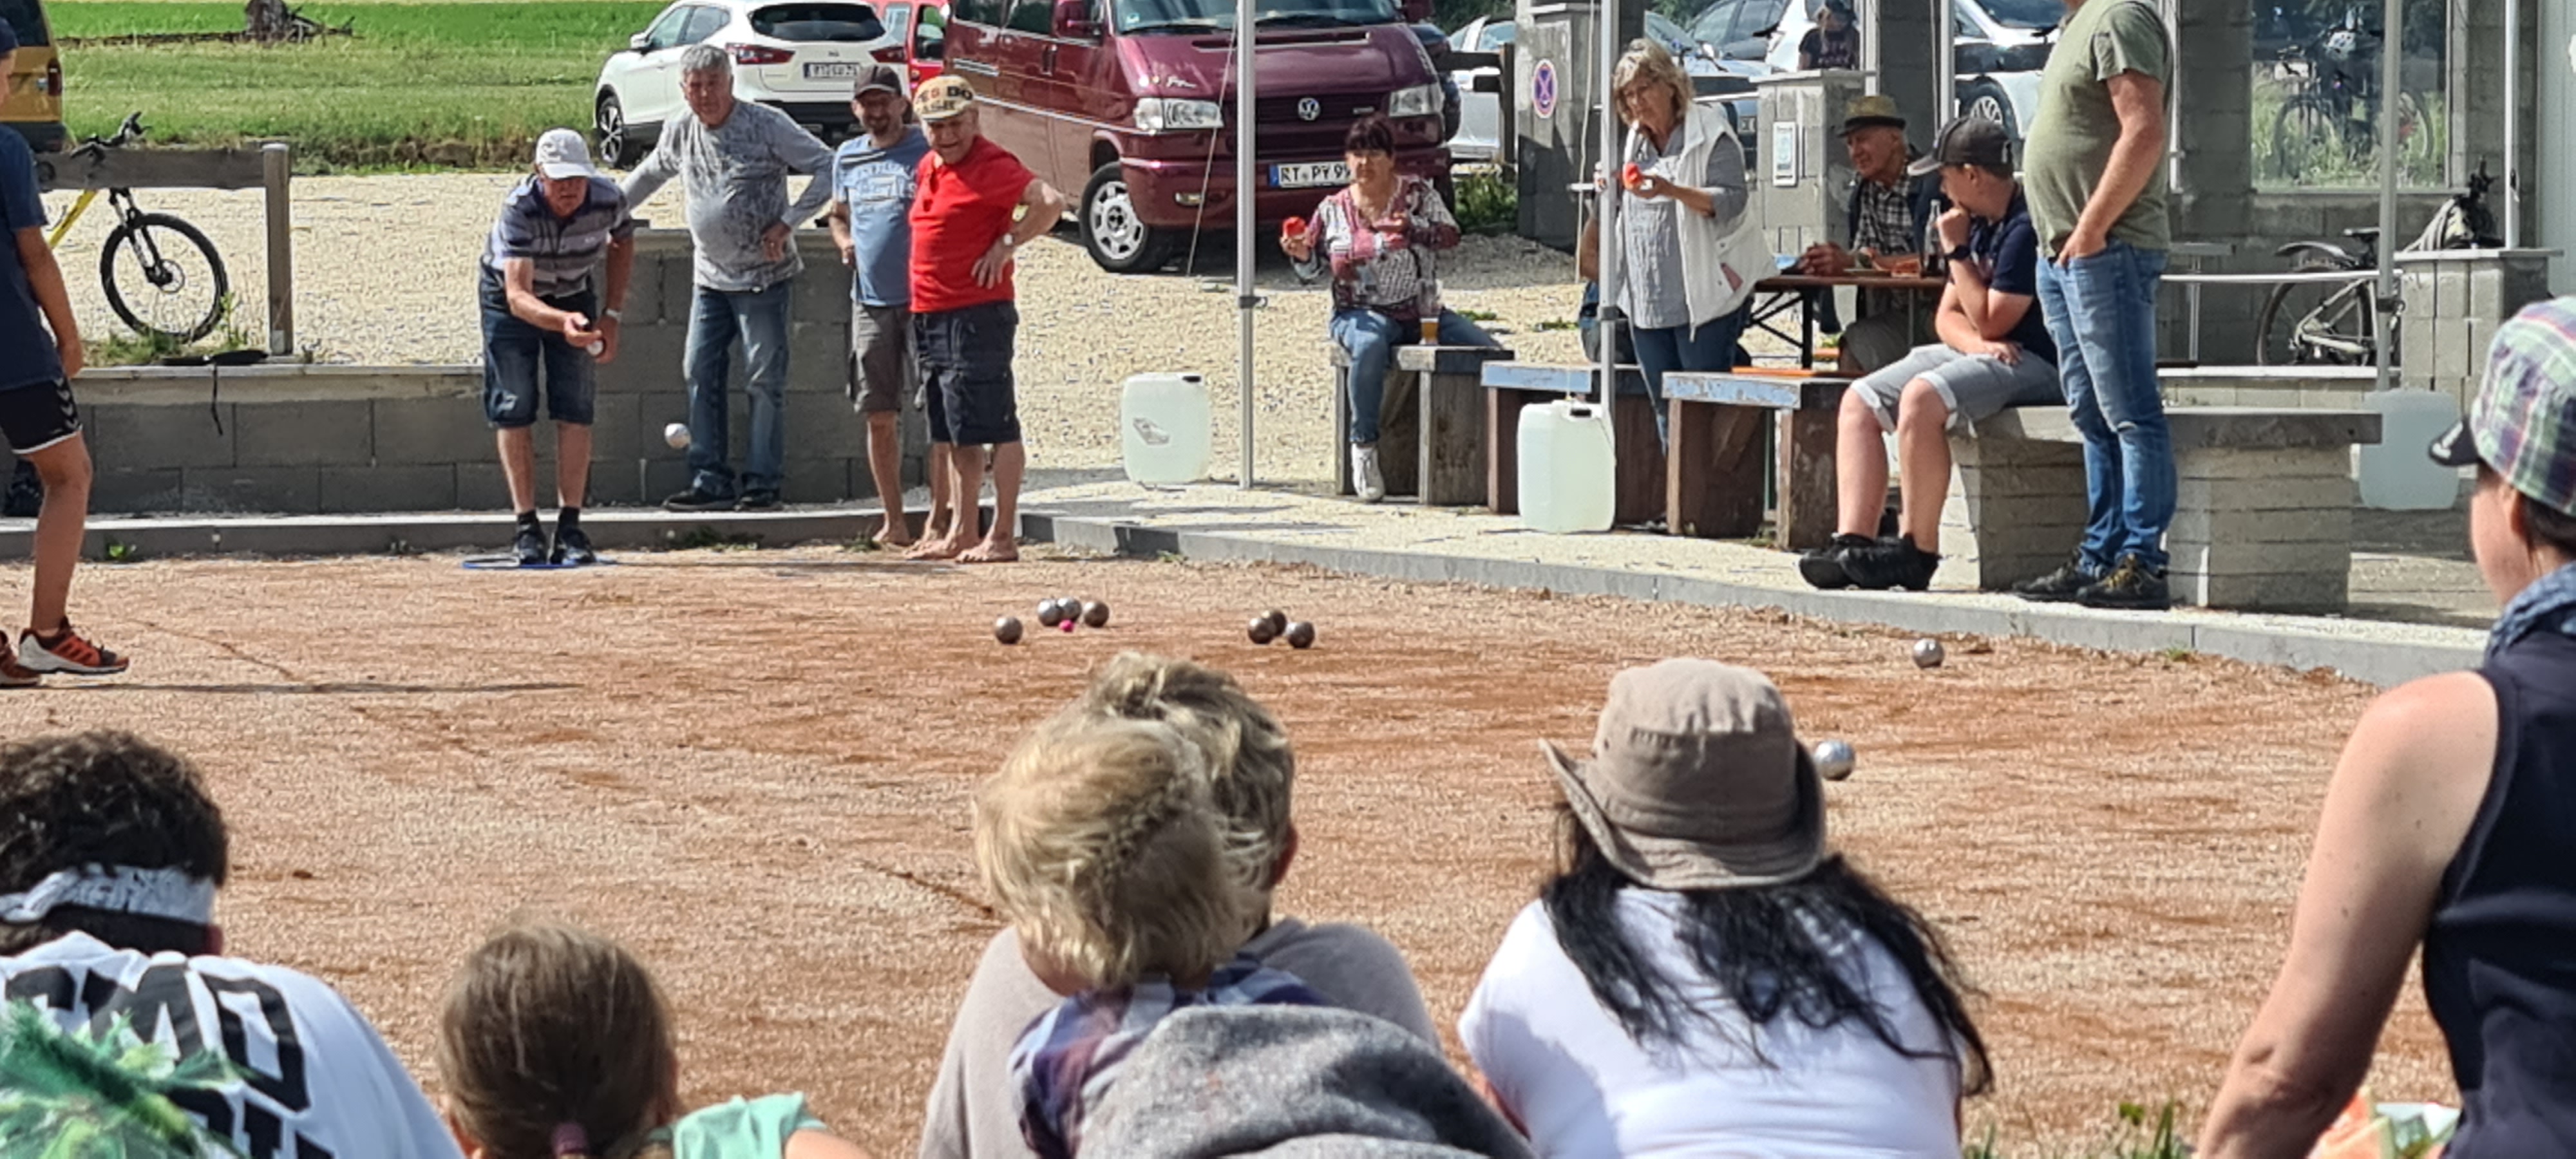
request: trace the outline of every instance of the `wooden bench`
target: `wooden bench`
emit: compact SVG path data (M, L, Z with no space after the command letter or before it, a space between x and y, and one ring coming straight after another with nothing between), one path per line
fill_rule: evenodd
M2171 588L2177 603L2248 610L2339 611L2348 595L2355 486L2352 477L2352 447L2380 441L2380 416L2366 411L2217 407L2168 408L2178 479L2177 510L2166 537ZM2087 515L2081 438L2063 407L2047 406L2007 409L1951 440L1955 466L1942 528L1943 578L1996 591L2064 564L2081 539Z
M1482 380L1486 396L1484 432L1487 475L1486 506L1495 514L1517 514L1517 452L1519 413L1528 406L1592 393L1598 375L1595 367L1498 363L1483 367ZM1635 366L1622 366L1612 415L1616 463L1614 523L1632 526L1663 518L1665 508L1665 457L1660 448L1652 404L1641 372Z
M1413 496L1426 505L1472 506L1486 503L1485 418L1480 375L1485 364L1512 360L1514 353L1503 348L1407 345L1396 348L1381 403L1379 457L1389 496ZM1355 494L1348 451L1350 397L1347 382L1350 359L1344 348L1335 342L1328 347L1335 378L1331 414L1335 494Z
M1836 528L1836 419L1849 379L1740 369L1733 372L1671 372L1664 377L1670 437L1667 452L1667 526L1673 534L1706 538L1744 538L1757 534L1765 514L1762 431L1776 419L1777 544L1784 549L1801 551L1826 545Z

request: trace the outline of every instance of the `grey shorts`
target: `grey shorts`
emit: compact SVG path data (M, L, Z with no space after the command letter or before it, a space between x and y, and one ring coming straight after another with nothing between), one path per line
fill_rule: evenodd
M1978 422L2009 407L2065 402L2055 365L2025 351L2018 364L2007 364L1991 356L1962 354L1943 344L1918 347L1898 361L1857 381L1851 389L1863 397L1886 430L1896 430L1900 397L1908 383L1919 378L1929 381L1949 410L1948 431L1962 434Z
M907 401L917 409L923 407L919 376L914 357L911 312L908 306L871 306L853 302L848 393L860 413L899 412Z

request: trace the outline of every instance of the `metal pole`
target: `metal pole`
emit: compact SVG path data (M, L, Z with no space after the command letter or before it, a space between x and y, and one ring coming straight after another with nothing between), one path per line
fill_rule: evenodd
M295 351L291 208L289 192L291 177L291 150L286 143L268 143L261 150L263 184L265 192L268 341L268 352L275 357L291 356Z
M1254 288L1255 203L1259 189L1255 156L1255 51L1257 31L1255 0L1236 0L1236 246L1239 349L1238 358L1239 428L1239 487L1248 490L1255 485L1255 378L1254 314L1257 304Z
M2396 322L2393 310L2398 299L2394 255L2400 241L2397 231L2398 139L2398 104L2403 26L2403 0L2384 0L2380 106L2380 202L2375 317L2375 390L2392 390L2397 369L2391 356Z
M2503 185L2505 189L2503 235L2505 248L2511 249L2520 247L2519 116L2519 48L2520 0L2505 0L2504 18L2505 22L2504 41L2505 62L2504 83L2505 113L2504 129L2505 133Z
M1934 113L1932 130L1936 135L1954 114L1957 107L1956 29L1955 10L1950 0L1928 0L1934 11L1936 86L1931 107Z
M1599 404L1606 409L1616 406L1618 336L1626 321L1619 308L1620 292L1619 268L1624 246L1617 228L1622 186L1620 182L1621 134L1614 81L1619 54L1617 12L1618 0L1600 0L1597 12L1596 76L1601 100L1597 174L1600 191L1596 196L1597 262L1600 296L1596 330L1599 337Z

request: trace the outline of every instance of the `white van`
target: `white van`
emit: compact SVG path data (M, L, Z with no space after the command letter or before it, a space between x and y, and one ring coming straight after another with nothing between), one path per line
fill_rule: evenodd
M2067 13L2063 0L1952 0L1955 29L1956 93L1960 112L2002 122L2018 148L2026 128L2036 114L2039 82L2057 29ZM1686 26L1691 38L1713 45L1729 60L1761 62L1769 72L1794 71L1800 42L1815 25L1815 13L1824 0L1714 0L1696 14Z

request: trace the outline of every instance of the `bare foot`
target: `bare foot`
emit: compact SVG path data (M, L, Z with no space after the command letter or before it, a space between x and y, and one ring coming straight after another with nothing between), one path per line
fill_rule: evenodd
M1015 538L1002 536L988 537L982 544L956 555L957 562L968 564L1017 562L1019 558Z
M881 525L871 538L880 548L908 548L917 542L911 533L905 519L901 513L891 513L881 520Z
M970 540L961 542L953 538L925 539L905 552L904 558L911 560L937 561L953 559L976 545Z

